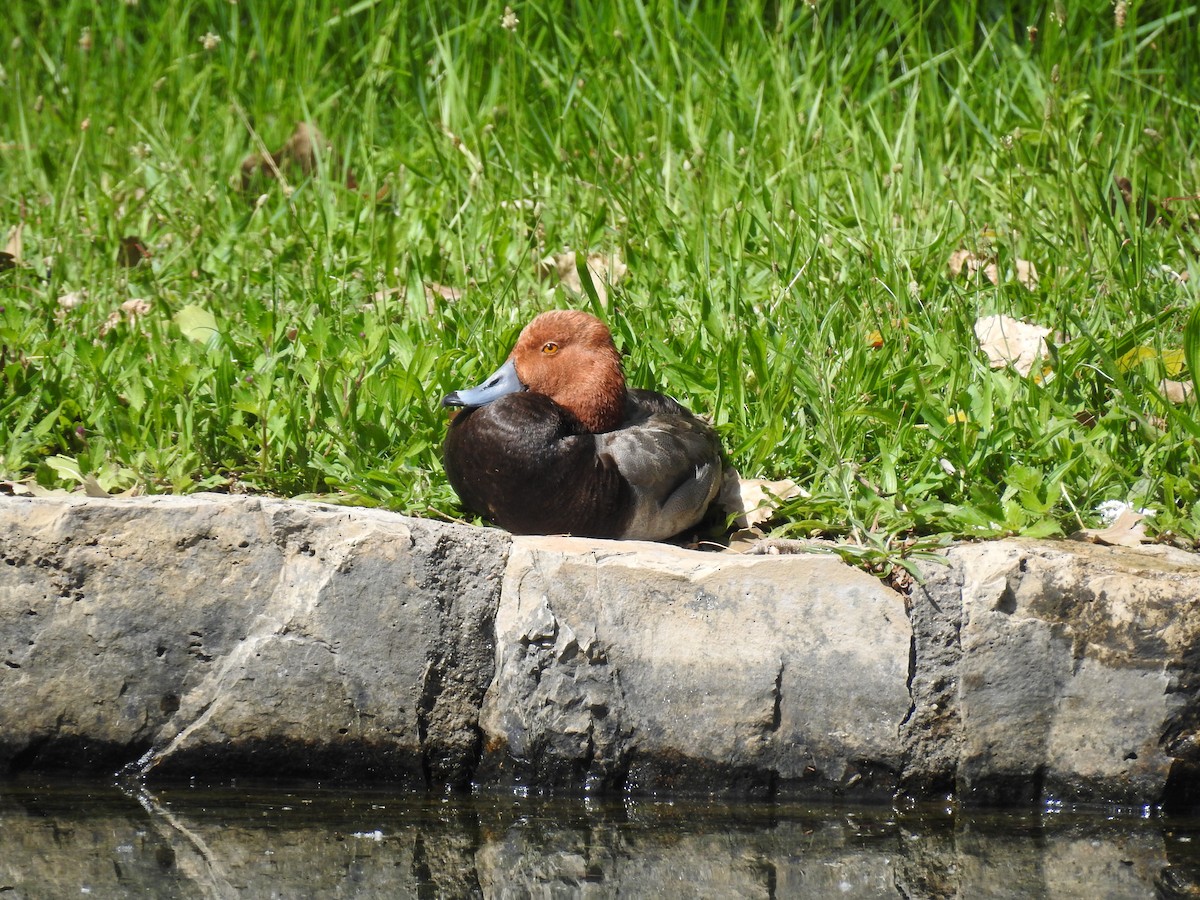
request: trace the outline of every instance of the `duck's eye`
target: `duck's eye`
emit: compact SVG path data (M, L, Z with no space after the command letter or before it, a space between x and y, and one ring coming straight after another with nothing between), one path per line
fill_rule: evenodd
M559 345L553 341L549 341L544 343L541 349L541 352L546 355L553 355L559 351Z

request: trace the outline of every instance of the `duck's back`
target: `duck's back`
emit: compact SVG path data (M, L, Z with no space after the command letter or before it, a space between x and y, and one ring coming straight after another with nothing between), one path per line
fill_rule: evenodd
M723 470L719 439L714 429L671 398L652 391L630 390L627 398L625 422L621 428L596 436L598 454L610 456L630 488L631 514L621 536L625 538L659 540L675 535L697 524L703 517L719 489Z

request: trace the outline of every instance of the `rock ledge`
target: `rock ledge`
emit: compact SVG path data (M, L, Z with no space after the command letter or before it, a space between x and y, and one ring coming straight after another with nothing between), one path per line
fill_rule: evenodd
M116 500L82 498L0 498L0 765L10 774L33 769L219 778L259 775L390 781L427 786L501 785L536 792L701 792L763 797L956 798L974 803L1087 802L1194 809L1200 799L1200 557L1164 548L1128 550L1065 542L1012 541L956 546L908 599L827 554L744 556L695 552L666 545L562 538L512 538L503 532L414 519L379 511L258 498L196 495Z

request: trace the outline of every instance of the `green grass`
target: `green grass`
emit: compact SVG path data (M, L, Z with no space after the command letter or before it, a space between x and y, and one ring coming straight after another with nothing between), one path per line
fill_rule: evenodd
M108 491L250 490L337 497L420 515L460 515L440 465L444 393L482 378L504 357L521 325L546 306L596 305L538 277L537 261L561 249L620 253L629 270L604 307L634 385L663 389L713 417L742 475L796 479L812 496L785 504L778 533L835 535L887 553L946 535L1055 534L1097 524L1096 504L1113 498L1156 509L1152 530L1189 545L1200 539L1200 461L1196 401L1167 403L1161 378L1190 379L1200 358L1200 236L1185 224L1200 202L1177 201L1173 221L1150 227L1113 198L1113 177L1129 177L1139 198L1200 192L1200 8L1190 3L1130 3L1120 28L1111 4L819 3L587 3L514 2L516 29L501 27L504 3L299 2L285 15L251 2L106 3L19 0L0 31L0 235L21 223L21 266L0 273L0 477L63 487L90 473ZM976 317L999 312L1055 329L1052 379L990 369L972 334ZM316 122L333 144L315 174L240 189L240 163L250 152L281 147L298 121ZM960 247L996 257L1002 274L1029 259L1041 275L1038 285L949 278L946 260ZM154 255L133 269L118 263L120 240L136 234ZM425 296L428 281L463 289L460 300ZM121 304L140 297L150 309L131 323Z

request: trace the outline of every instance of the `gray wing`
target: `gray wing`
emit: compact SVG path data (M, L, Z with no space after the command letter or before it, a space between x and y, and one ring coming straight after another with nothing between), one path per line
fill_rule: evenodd
M678 411L649 410L631 419L620 429L596 436L597 452L609 455L632 489L634 513L623 538L658 540L675 535L699 522L719 489L723 467L718 437L711 426L677 406Z

